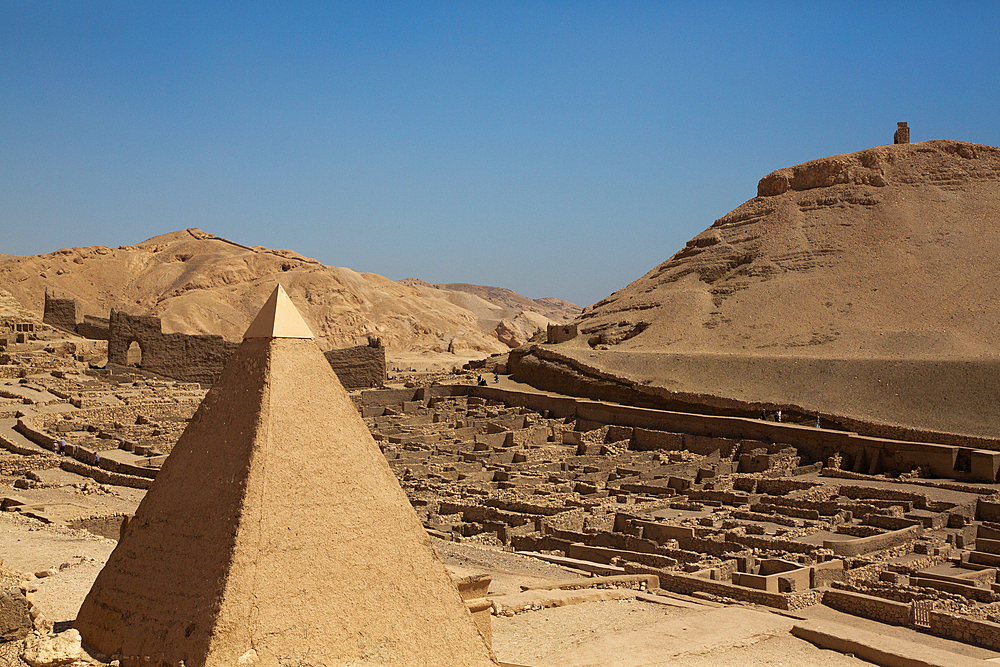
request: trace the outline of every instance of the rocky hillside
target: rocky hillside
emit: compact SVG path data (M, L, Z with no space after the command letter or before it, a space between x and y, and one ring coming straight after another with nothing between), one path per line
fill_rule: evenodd
M112 308L161 317L164 331L220 334L231 340L239 340L254 315L279 280L303 312L325 349L362 344L370 334L382 337L390 357L416 354L453 355L458 362L510 349L488 327L480 326L479 313L449 299L454 292L403 284L378 275L328 266L292 251L243 246L194 229L157 236L135 246L68 248L44 255L8 258L0 263L0 285L28 307L41 311L46 288L78 299L87 315L106 317ZM479 310L490 310L485 300Z
M399 281L408 286L417 289L431 297L444 297L451 302L472 312L476 315L480 329L512 348L521 345L544 331L549 323L568 323L582 312L581 308L569 302L553 298L531 299L505 288L472 285L461 283L435 284L412 278Z
M982 403L997 381L990 370L1000 359L1000 285L994 276L1000 263L1000 148L941 140L911 144L882 146L777 170L760 180L757 196L718 220L678 252L638 280L588 308L578 319L582 337L555 348L605 373L652 387L737 398L744 401L795 404L808 410L849 412L894 423L920 423L931 429L1000 433L997 412Z
M884 146L806 163L769 174L760 181L757 196L725 216L687 243L686 247L636 281L589 308L579 320L584 332L604 334L610 343L630 339L628 346L649 346L676 351L760 351L814 355L976 357L1000 354L1000 332L995 325L1000 315L1000 287L993 277L1000 258L1000 149L951 141L930 141L917 144Z

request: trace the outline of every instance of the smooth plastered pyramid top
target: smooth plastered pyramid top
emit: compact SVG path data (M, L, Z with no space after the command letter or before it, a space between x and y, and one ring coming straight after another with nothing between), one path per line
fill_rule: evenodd
M310 339L314 337L312 331L280 284L279 283L245 333L244 340L252 338L293 338Z

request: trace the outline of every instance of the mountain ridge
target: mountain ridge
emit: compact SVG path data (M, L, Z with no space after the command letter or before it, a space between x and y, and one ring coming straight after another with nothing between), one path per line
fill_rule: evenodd
M42 255L14 256L0 262L0 284L25 306L41 311L46 288L78 299L83 314L106 318L111 309L160 317L164 331L194 334L217 334L234 341L240 340L253 315L279 281L297 303L324 349L364 344L370 334L382 338L389 355L421 355L438 358L445 367L451 358L456 364L509 349L509 342L503 342L489 329L484 331L475 312L451 302L444 291L419 289L372 273L361 273L348 268L328 266L292 250L243 245L194 228L161 234L133 245L115 247L93 246L61 249Z

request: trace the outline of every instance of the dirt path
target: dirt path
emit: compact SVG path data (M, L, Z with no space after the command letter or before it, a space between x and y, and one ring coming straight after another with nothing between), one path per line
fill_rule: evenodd
M753 665L828 665L832 667L855 667L868 663L836 653L822 650L788 634L794 621L789 618L740 606L687 610L635 601L589 603L520 614L511 618L495 617L493 626L494 650L500 660L535 667L664 667L681 664L691 667L706 667L727 664L742 667Z

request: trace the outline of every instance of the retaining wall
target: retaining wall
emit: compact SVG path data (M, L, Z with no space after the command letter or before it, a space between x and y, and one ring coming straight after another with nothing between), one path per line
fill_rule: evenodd
M853 592L832 589L823 592L822 603L827 606L843 612L893 625L908 626L911 622L911 603L898 602Z
M140 477L108 471L70 459L63 458L59 466L64 470L94 479L101 483L134 488L148 489L154 480L144 477Z
M886 549L901 545L909 541L917 539L921 533L921 526L911 526L903 529L851 540L837 541L823 540L823 548L832 550L837 556L858 556L863 554Z
M726 583L625 562L624 568L627 574L654 574L660 578L660 587L665 590L688 595L698 592L744 601L784 610L796 610L819 603L822 598L822 591L812 589L800 592L788 593L773 593L755 589L732 585Z
M931 610L929 614L931 633L939 636L996 650L1000 650L1000 624L963 617L959 617L942 611Z
M642 449L676 449L692 444L684 436L702 436L716 440L753 440L794 446L803 457L812 461L823 461L839 452L851 461L871 451L881 452L881 468L906 470L922 466L929 466L933 474L942 477L961 477L963 472L953 469L959 453L960 446L880 438L852 433L742 417L698 414L651 408L636 407L576 398L464 385L467 394L500 401L513 406L523 406L556 418L574 417L595 427L606 424L634 427L636 431L634 437ZM995 447L1000 450L1000 440L993 440Z

